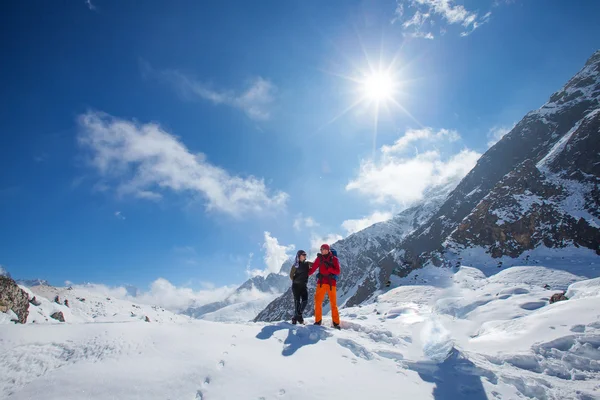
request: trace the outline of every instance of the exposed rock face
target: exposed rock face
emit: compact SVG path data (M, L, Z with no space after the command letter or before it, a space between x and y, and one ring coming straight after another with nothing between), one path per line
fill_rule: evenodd
M60 312L56 312L50 315L50 317L61 322L65 322L65 319L63 313L59 311Z
M0 311L7 312L5 311L12 310L18 317L18 322L23 324L26 323L29 312L29 301L28 294L19 287L14 280L6 276L0 276Z
M414 269L429 263L440 266L450 251L456 259L463 257L466 250L480 247L492 257L515 257L527 250L542 246L557 248L569 246L583 246L598 252L600 204L600 148L599 121L600 83L600 52L596 52L588 61L583 69L541 108L528 114L501 140L484 154L475 167L461 182L433 217L403 241L393 254L381 263L386 271L405 275Z

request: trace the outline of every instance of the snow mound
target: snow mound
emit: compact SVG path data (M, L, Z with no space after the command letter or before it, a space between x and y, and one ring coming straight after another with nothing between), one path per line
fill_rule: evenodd
M548 284L553 290L563 290L573 283L585 279L585 277L578 276L566 271L548 268L541 266L515 266L502 271L488 278L488 282L492 283L516 285L522 284L538 286Z
M600 278L591 279L579 282L570 285L565 295L570 299L579 299L593 297L597 297L600 293Z

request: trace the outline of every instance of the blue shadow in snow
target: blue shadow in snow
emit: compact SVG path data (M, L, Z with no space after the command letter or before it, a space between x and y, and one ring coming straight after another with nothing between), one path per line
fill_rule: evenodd
M278 331L288 329L288 335L284 342L284 347L282 351L282 355L287 357L292 355L301 348L308 345L313 345L331 336L324 327L311 325L306 326L302 325L295 325L285 322L281 322L275 325L270 325L263 327L261 331L257 334L256 338L262 340L270 339Z
M488 398L481 382L481 377L485 376L493 383L497 383L497 379L495 375L478 367L465 357L457 350L454 347L446 360L441 363L429 362L409 362L405 364L410 369L418 373L421 378L427 382L435 383L435 387L432 394L435 400L487 400Z

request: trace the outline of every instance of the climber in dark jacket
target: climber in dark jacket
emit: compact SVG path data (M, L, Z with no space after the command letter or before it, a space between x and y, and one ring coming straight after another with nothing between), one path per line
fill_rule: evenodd
M312 267L312 263L307 261L306 260L307 255L305 251L299 250L296 255L295 262L290 271L290 277L292 281L292 290L294 298L294 315L292 319L292 324L298 323L303 324L304 322L302 315L306 306L308 298L308 291L307 286L310 268Z

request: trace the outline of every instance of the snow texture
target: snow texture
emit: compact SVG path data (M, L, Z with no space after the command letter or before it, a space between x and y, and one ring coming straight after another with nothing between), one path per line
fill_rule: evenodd
M151 323L128 315L135 304L91 296L83 291L38 287L36 295L44 314L57 310L65 312L66 323L46 321L40 316L36 322L23 325L8 324L0 326L0 397L11 399L205 399L362 399L369 397L380 399L508 399L525 398L548 399L592 399L600 397L600 282L544 267L510 268L490 277L474 267L442 268L432 267L414 271L390 288L361 305L342 309L342 331L329 328L330 320L326 315L325 326L257 323L223 323L187 318L149 307L141 311L150 313ZM571 299L550 305L548 299L559 287L566 289ZM70 308L53 303L55 294L69 299ZM82 295L89 296L83 302L76 299Z

